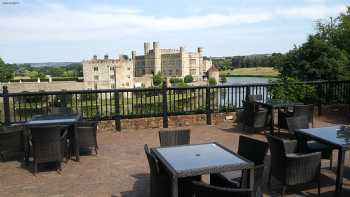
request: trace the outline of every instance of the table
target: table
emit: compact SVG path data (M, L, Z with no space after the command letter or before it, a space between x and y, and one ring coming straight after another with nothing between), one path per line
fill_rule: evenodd
M159 160L168 170L172 178L172 197L178 197L178 178L197 176L206 174L240 170L246 169L250 169L250 188L253 189L254 181L254 163L242 157L221 145L217 143L208 143L206 144L200 144L186 145L167 147L163 147L155 148L151 149Z
M338 149L338 159L337 168L336 187L335 196L339 196L341 195L343 180L343 175L345 155L345 152L350 149L350 128L343 129L342 126L335 126L331 127L316 128L306 129L302 129L295 131L304 136L308 139L318 141L322 143L326 144L332 147L333 148Z
M261 106L266 107L269 111L271 115L270 130L270 134L273 135L274 135L274 109L276 109L292 107L295 105L301 105L304 103L290 101L286 100L282 100L274 99L273 100L269 100L265 102L255 101L255 103Z
M82 117L78 114L67 114L63 115L47 115L33 116L32 120L29 121L24 124L26 126L34 126L55 125L65 125L71 127L70 131L71 137L72 135L73 147L73 151L75 155L76 159L76 161L80 161L79 146L79 138L78 133L76 128L76 124L81 118Z

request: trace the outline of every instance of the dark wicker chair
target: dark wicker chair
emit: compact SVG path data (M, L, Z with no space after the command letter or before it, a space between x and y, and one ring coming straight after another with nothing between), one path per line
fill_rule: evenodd
M25 154L27 149L25 130L24 126L20 125L14 125L12 126L3 126L0 130L0 156L1 160L5 161L14 159L18 159L22 160L25 158Z
M33 150L33 154L34 174L36 174L38 170L38 164L42 163L55 162L59 162L59 169L61 172L61 163L63 160L66 153L67 155L67 135L68 131L66 126L30 126L29 128L31 132L31 139Z
M305 184L311 182L316 182L318 189L318 196L320 193L320 169L321 153L319 152L304 154L297 152L297 142L294 140L283 140L275 136L267 135L267 138L269 143L271 155L271 166L268 182L270 187L271 183L271 178L272 176L278 180L283 185L281 195L283 197L287 186L292 186L301 184Z
M171 146L189 144L190 142L190 129L178 128L172 128L170 129L161 129L159 132L160 146Z
M303 116L309 121L307 122L312 124L312 128L314 125L314 106L313 104L309 104L307 105L295 105L292 112L288 111L284 111L278 110L278 131L280 134L280 129L288 129L286 118L292 117Z
M255 175L254 180L254 191L256 192L256 196L262 196L261 187L263 184L264 160L268 149L268 143L258 140L240 135L239 140L238 154L243 157L253 162L256 166L254 170ZM216 186L226 187L241 188L247 188L249 185L249 171L243 170L238 173L236 172L231 172L215 174L210 174L210 184Z
M159 165L157 158L151 153L147 145L144 145L144 150L148 160L150 171L150 196L153 197L160 197L171 196L171 180L169 176L163 171Z
M309 120L304 116L296 116L298 117L293 117L287 118L288 132L296 138L298 142L298 148L299 152L305 153L320 152L322 153L322 159L325 159L330 160L330 170L332 167L333 159L333 150L331 147L321 143L313 141L309 141L303 136L294 131L298 129L305 129L309 128Z
M97 121L79 121L77 124L77 130L79 138L79 146L82 151L94 149L96 154L98 154L97 134Z
M72 112L71 108L65 107L53 107L51 111L48 113L51 115L60 115L71 114Z
M255 103L253 102L248 102L242 101L244 106L244 109L240 112L238 112L238 122L242 123L243 125L243 130L247 130L247 128L252 132L264 131L265 129L269 127L271 116L267 109L261 108Z
M238 189L221 187L210 185L200 181L193 181L192 184L193 195L196 197L251 197L252 191L253 190L247 189Z

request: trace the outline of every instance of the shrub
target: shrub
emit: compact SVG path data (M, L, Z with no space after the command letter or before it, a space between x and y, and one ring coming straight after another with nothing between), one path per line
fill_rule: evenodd
M156 86L161 86L163 82L163 77L161 73L159 72L153 76L153 85Z
M193 76L191 75L186 75L184 78L184 82L186 83L190 83L193 82Z
M216 79L214 78L209 78L208 82L210 86L211 85L216 85L217 83Z

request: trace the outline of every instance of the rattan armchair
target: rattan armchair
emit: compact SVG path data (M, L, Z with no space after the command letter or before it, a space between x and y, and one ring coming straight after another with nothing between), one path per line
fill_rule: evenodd
M332 168L333 158L333 151L332 147L326 145L318 142L313 141L309 141L303 136L294 131L298 129L305 129L309 128L309 120L304 116L296 116L298 117L293 117L287 118L288 132L292 135L297 139L298 143L298 148L299 152L305 153L320 152L322 153L322 159L325 159L330 160L330 169Z
M314 124L314 106L313 104L309 104L307 105L297 105L293 106L293 110L292 112L288 111L284 111L278 110L278 132L280 132L280 129L288 129L287 120L285 119L292 117L304 116L307 119L308 123L311 123L313 128Z
M98 154L97 134L97 126L98 122L96 121L80 121L76 124L77 126L77 131L79 139L79 146L81 150L87 149L92 150L90 149L94 149L96 154Z
M33 154L34 174L36 174L38 170L38 164L43 163L51 162L55 162L59 163L59 170L62 170L61 166L61 162L63 161L65 154L67 154L67 135L68 131L66 126L30 126L29 128L31 132L31 139L33 150Z
M239 141L238 154L243 157L255 163L254 176L254 191L256 192L256 196L262 196L261 187L263 184L264 160L268 149L268 144L265 142L244 136L240 136ZM214 174L210 174L210 184L215 186L239 188L247 188L249 185L249 171L245 170L237 172L230 172Z
M157 159L150 151L147 144L144 145L144 150L147 157L148 162L150 171L150 196L153 197L162 197L171 196L171 180L169 176L161 168Z
M27 147L26 141L25 128L21 125L14 125L12 126L4 126L0 128L0 159L4 161L20 158L22 161L25 157L26 152L28 145Z
M253 132L263 131L267 128L269 127L270 119L271 121L271 116L268 110L263 108L260 108L256 103L252 102L248 102L242 101L244 106L244 109L240 112L238 114L238 122L242 124L245 131L248 129L248 131Z
M210 185L200 181L193 181L192 184L192 188L194 197L251 197L252 192L254 192L250 189L237 189L231 188L221 187Z
M49 113L49 114L54 115L61 115L70 114L72 113L72 109L67 107L53 107Z
M270 187L271 183L271 178L272 176L278 180L283 185L281 195L283 197L287 186L291 186L313 182L317 184L318 190L318 194L320 194L320 167L321 153L319 152L304 154L297 152L297 142L294 140L283 140L275 136L267 135L267 138L269 143L271 155L271 166L268 182Z
M161 129L159 132L160 146L171 146L189 144L190 142L190 129L180 128L171 128L169 129Z

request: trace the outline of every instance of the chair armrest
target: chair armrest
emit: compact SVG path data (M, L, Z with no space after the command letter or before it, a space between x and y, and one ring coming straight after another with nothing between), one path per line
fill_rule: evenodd
M288 117L292 117L293 116L293 112L286 111L286 112L279 110L278 111L278 117L284 118Z
M297 140L284 140L283 143L284 143L285 153L287 154L294 153L296 152L298 148L298 144Z

